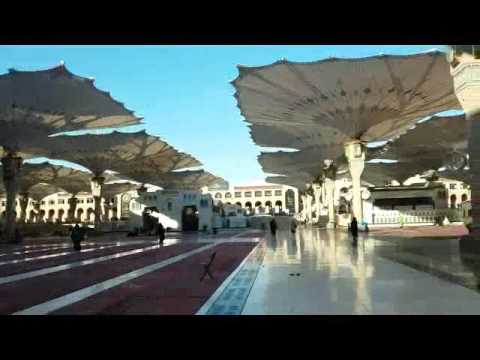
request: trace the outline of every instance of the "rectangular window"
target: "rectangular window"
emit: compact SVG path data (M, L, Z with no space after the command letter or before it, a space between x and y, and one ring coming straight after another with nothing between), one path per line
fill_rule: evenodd
M268 196L272 196L272 191L270 190L266 190L264 193L264 195L270 197Z
M54 205L55 203L55 201L54 200L50 200L49 203L50 205Z
M45 201L41 201L41 205L45 205Z
M456 184L450 184L450 189L453 189L451 190L456 189Z
M260 191L255 191L254 195L255 193L255 197L261 197L262 196L262 192Z
M244 195L246 197L251 197L252 195L252 193L250 192L245 192Z
M5 201L2 201L2 206L5 206L6 202L5 204Z
M241 192L235 192L235 198L240 198L241 196Z
M171 211L172 209L172 203L170 202L168 202L167 207L168 211Z
M282 191L280 190L275 190L275 196L281 196L282 195Z
M65 202L65 200L63 199L59 199L58 202L58 204L64 204Z
M87 203L93 203L93 198L87 198Z

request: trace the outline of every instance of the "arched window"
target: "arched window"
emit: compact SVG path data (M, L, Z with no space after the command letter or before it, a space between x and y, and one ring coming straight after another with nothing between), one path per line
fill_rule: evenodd
M240 202L236 202L236 206L237 205L240 207L242 207L242 204Z
M256 203L255 201L255 205L256 209L257 207L261 207L262 205L263 204L259 201L257 201Z
M232 196L233 195L229 192L228 192L226 193L225 194L225 198L231 198Z
M456 196L457 195L453 194L450 197L450 207L452 208L456 208Z
M82 221L84 219L82 219L84 211L82 208L79 208L77 211L77 219L78 221Z
M59 209L58 211L58 215L57 220L60 222L64 221L63 220L64 213L64 209Z
M215 198L217 199L221 199L222 198L222 194L218 192L218 193L215 194Z
M251 210L252 206L252 203L250 202L246 202L245 205L246 208L250 208Z
M467 201L468 199L468 198L467 194L463 194L461 198L462 203Z
M87 211L87 221L92 222L94 221L94 209L90 208L88 208Z
M51 209L50 211L49 209L48 216L48 221L51 222L54 220L55 212L55 210Z
M272 205L271 201L266 201L265 204L265 206L270 207L272 207Z
M275 202L275 206L283 207L282 206L282 201L278 200Z

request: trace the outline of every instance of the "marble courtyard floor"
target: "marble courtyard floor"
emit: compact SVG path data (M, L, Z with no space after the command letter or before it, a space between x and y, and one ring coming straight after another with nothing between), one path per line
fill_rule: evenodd
M257 230L225 232L214 235L169 233L163 247L150 237L130 238L115 234L88 240L80 253L73 251L68 240L30 240L19 246L0 247L0 314L134 314L265 315L308 314L330 315L353 314L480 314L480 293L477 286L480 275L480 255L461 252L457 238L396 236L402 233L377 236L376 231L361 235L357 247L353 246L346 232L324 230L301 225L295 235L281 229L274 238ZM206 263L213 252L218 252L212 268L215 278L199 281L202 271L202 263Z
M264 258L249 296L242 310L242 314L433 314L480 314L480 295L476 287L480 256L475 254L461 254L457 239L401 239L378 240L370 234L360 238L357 247L352 246L346 232L322 230L303 226L294 237L287 231L279 232L275 238L267 237Z

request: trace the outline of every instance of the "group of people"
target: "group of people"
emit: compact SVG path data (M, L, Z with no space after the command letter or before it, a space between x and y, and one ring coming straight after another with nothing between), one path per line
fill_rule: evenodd
M358 223L356 217L353 217L349 227L349 230L352 236L353 240L353 245L355 246L357 245L358 237ZM275 236L276 234L277 228L277 224L274 218L270 221L270 230L272 235ZM292 233L296 232L297 225L296 221L292 221L291 226L290 228Z
M158 222L158 223L155 228L155 234L157 235L159 242L163 244L165 237L166 230L163 226L161 222ZM137 227L136 226L133 230L127 233L127 237L136 237L140 235L140 229Z
M82 241L84 241L86 233L87 228L81 228L77 223L71 230L71 238L75 250L80 251L81 249L81 245ZM159 222L156 228L156 235L158 236L158 240L160 244L164 244L166 230L160 222ZM127 234L127 237L134 237L139 235L139 231L136 227L135 229Z
M270 230L272 235L274 236L276 235L277 227L277 223L274 217L270 222ZM291 232L294 233L296 232L297 224L295 220L292 220L290 228Z

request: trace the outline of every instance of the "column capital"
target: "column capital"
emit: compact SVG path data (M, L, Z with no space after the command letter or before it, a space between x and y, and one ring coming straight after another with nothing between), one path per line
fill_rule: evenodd
M480 60L474 59L462 60L456 67L451 67L451 74L453 78L455 93L465 112L467 113L476 113L480 111Z
M355 139L345 143L344 146L345 151L345 155L349 161L349 162L357 160L362 161L366 160L365 159L365 147L364 143L360 140Z

